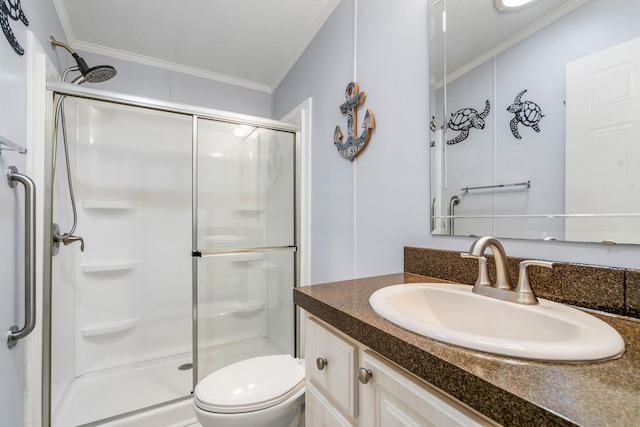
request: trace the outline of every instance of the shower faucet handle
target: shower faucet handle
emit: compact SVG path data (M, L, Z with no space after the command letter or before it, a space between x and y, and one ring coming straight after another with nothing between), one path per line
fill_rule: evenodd
M71 235L62 238L62 241L65 246L67 246L77 241L80 241L81 246L80 247L81 252L84 252L84 241L82 237Z
M60 234L60 226L56 223L52 223L52 234L53 242L52 255L57 255L60 247L60 242L67 246L79 240L81 244L80 250L84 253L84 241L82 237L73 235L68 233Z

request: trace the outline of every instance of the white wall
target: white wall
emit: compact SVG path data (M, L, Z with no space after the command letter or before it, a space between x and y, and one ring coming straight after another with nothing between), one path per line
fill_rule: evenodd
M16 324L20 327L24 326L23 301L24 271L22 267L24 263L24 188L21 184L12 189L6 183L5 172L9 166L16 166L21 173L29 173L26 169L27 159L26 155L4 150L0 156L0 169L2 176L0 187L0 233L3 237L0 251L0 326L3 339L0 346L0 413L3 417L3 424L19 426L23 424L23 393L25 382L25 341L20 341L14 349L9 350L6 345L6 334L10 326ZM18 56L2 36L0 43L0 59L2 66L0 73L0 91L3 95L3 101L0 105L0 135L23 147L27 145L26 118L26 92L27 58ZM26 47L26 31L14 24L16 36L20 38L21 46Z
M404 245L426 246L429 230L428 177L428 139L427 2L423 0L392 2L380 0L343 0L299 60L274 93L273 100L274 118L282 117L308 97L313 97L311 218L311 283L390 273L402 271ZM352 162L342 158L333 144L333 132L337 124L346 136L346 117L340 113L339 107L345 100L345 88L350 81L356 81L367 97L359 112L358 135L365 110L370 109L374 115L376 126L367 148Z
M311 283L402 271L402 247L406 245L461 251L467 251L474 238L429 236L428 90L427 83L427 2L418 0L395 2L375 0L343 0L322 29L273 94L273 117L281 117L307 97L313 97L312 172L312 240ZM505 239L504 244L509 255L572 262L640 268L640 246L607 246L596 244L532 241ZM344 100L344 88L353 78L368 95L363 108L371 108L376 120L376 129L366 150L352 164L339 157L332 143L333 128L339 124L344 133L346 121L337 108ZM607 33L610 29L595 27L594 34ZM352 36L357 22L357 40Z

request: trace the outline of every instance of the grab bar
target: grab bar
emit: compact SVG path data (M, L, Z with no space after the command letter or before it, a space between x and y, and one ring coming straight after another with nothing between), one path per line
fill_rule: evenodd
M436 198L434 198L432 199L431 208L431 231L432 233L435 229L436 221L435 214L435 210Z
M12 325L8 333L7 344L10 349L14 348L19 340L24 338L32 332L35 327L36 317L35 276L35 245L36 241L35 218L36 205L35 198L35 184L28 176L18 173L17 167L9 166L6 172L7 180L10 187L15 188L18 181L25 186L25 249L24 253L25 257L25 289L24 293L25 303L25 323L23 328L19 329L18 325Z
M453 195L450 200L449 211L449 233L450 235L454 235L454 224L455 206L459 204L460 200L459 196L455 195Z

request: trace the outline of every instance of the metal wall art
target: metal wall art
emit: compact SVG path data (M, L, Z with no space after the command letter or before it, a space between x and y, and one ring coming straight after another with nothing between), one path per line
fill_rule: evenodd
M0 0L0 25L7 39L14 50L19 55L24 55L24 50L18 42L9 24L9 17L15 21L20 20L26 26L30 25L22 9L20 0Z
M352 161L364 150L371 136L372 131L375 125L374 118L370 110L367 108L362 127L364 129L359 137L355 137L354 133L357 126L357 108L365 101L365 92L360 92L356 82L350 82L347 86L345 93L346 101L339 107L341 112L347 115L348 137L346 142L342 143L343 135L339 126L336 126L334 133L334 143L338 151L341 156Z
M535 103L531 101L522 101L521 98L523 94L527 92L526 88L515 97L514 103L507 108L507 111L516 115L511 121L510 124L511 131L515 138L521 139L518 127L518 123L531 127L537 132L541 132L538 124L542 117L544 117L540 107Z
M436 129L437 129L435 121L435 116L432 115L431 118L429 128L430 126L430 131L433 133L435 133ZM430 147L435 147L435 140L432 140L430 143Z
M484 111L480 113L476 110L472 108L464 108L453 113L447 124L447 127L454 131L461 131L455 138L447 141L448 145L456 144L465 140L469 135L470 128L484 129L485 125L484 119L488 116L490 109L490 104L489 100L486 100L486 105Z

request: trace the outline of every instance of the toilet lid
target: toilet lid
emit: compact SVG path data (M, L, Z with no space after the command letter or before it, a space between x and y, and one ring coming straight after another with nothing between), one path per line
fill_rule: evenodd
M258 357L244 360L225 367L209 375L196 386L194 395L196 405L205 411L221 413L235 413L256 411L277 405L294 395L304 386L304 368L300 362L287 354Z

